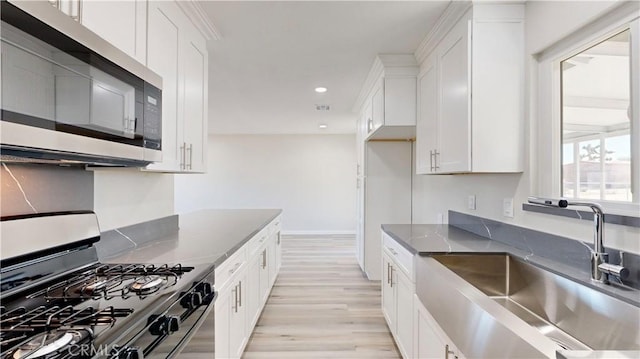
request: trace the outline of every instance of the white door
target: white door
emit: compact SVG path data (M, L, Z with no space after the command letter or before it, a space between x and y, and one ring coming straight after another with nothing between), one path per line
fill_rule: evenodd
M146 56L146 21L147 2L143 0L127 1L91 1L83 0L81 8L81 21L83 25L95 33L132 57L144 64ZM117 18L117 25L113 22Z
M398 340L398 346L405 358L413 358L413 318L414 314L413 305L413 298L414 292L412 282L403 271L396 271L396 278L397 282L394 284L396 291L396 325L397 329L396 336Z
M180 148L182 144L182 125L180 113L181 104L179 103L180 95L179 77L180 73L179 53L180 51L179 42L181 21L180 10L174 2L162 1L149 1L148 28L147 66L162 77L162 163L149 165L149 169L156 169L179 170L182 159L182 152Z
M436 164L441 172L465 172L471 170L471 146L470 89L469 35L468 30L470 26L466 21L461 21L447 36L443 41L438 53L439 83L441 91L440 98L438 130L438 153L436 157Z
M235 292L231 292L231 289L220 293L214 304L215 319L215 357L218 359L226 359L230 357L229 344L230 338L231 316L232 306L235 301Z
M416 129L416 174L426 174L435 172L433 153L437 148L438 97L436 59L434 55L423 62L425 69L419 79L419 85L418 89L419 95L419 105Z
M229 342L230 358L240 358L247 340L246 319L247 311L246 285L247 287L246 277L246 273L238 276L236 284L232 289L236 296L235 304L231 302L232 306L229 334L230 337Z
M385 251L382 252L382 269L383 275L381 283L382 287L382 308L383 314L392 333L395 333L396 329L396 307L394 283L393 284L394 274L393 263Z
M187 145L186 160L186 171L204 172L206 168L206 123L207 119L205 117L207 102L205 95L206 91L207 77L207 54L204 46L193 41L186 41L183 53L184 61L184 141Z

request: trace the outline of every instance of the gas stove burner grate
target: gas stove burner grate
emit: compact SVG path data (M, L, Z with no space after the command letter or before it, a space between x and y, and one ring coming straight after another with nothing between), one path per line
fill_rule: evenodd
M140 294L150 294L155 292L162 288L166 284L167 280L161 276L155 275L151 275L137 278L134 282L129 285L129 289L134 292Z
M55 306L49 307L42 306L29 310L24 307L19 307L12 310L7 310L3 306L0 318L0 344L2 348L2 352L21 353L20 357L30 358L45 357L54 357L59 348L53 350L52 348L60 344L60 340L65 340L73 336L72 341L76 344L80 339L84 340L90 335L89 340L97 335L97 328L102 327L108 328L113 326L119 317L125 317L132 313L133 309L124 309L109 307L99 310L89 307L79 310L69 306ZM48 346L46 350L40 347L34 348L36 341L47 342L51 339L52 346ZM72 333L81 333L80 337ZM36 356L36 352L41 353ZM13 354L9 357L14 358Z
M143 297L154 293L165 287L175 285L182 274L191 271L194 267L185 267L179 264L172 266L166 264L161 266L138 264L101 264L82 272L70 278L31 294L26 298L34 298L43 296L48 301L61 299L65 300L110 299L116 297L126 298L133 295Z
M82 328L69 328L67 329L60 329L50 332L45 332L34 337L22 344L9 355L8 358L16 359L61 358L66 356L75 357L82 357L78 345L89 342L92 338L92 334L88 329Z

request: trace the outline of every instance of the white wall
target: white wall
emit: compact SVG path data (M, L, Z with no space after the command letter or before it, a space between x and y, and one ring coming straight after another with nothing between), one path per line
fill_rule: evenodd
M355 135L211 135L209 139L208 174L198 175L190 174L176 175L175 205L177 214L204 208L283 208L283 233L355 233L355 181L356 159Z
M109 230L147 221L172 215L174 211L174 175L142 172L137 169L107 169L105 170L96 170L94 174L94 210L98 217L101 231Z
M439 212L446 216L448 209L479 216L589 242L592 240L592 222L522 211L521 206L530 194L530 179L532 171L528 170L521 174L485 174L442 176L415 175L413 193L413 223L436 223ZM532 55L577 29L611 7L612 2L569 2L559 3L548 1L527 2L527 52ZM605 228L605 245L640 254L640 229L629 227L607 224ZM514 198L514 218L507 218L502 215L503 198ZM528 110L528 126L533 130L535 121L535 106ZM476 195L476 210L467 210L467 195ZM526 138L527 143L531 153L535 153L535 145ZM528 87L527 92L529 97L533 90ZM530 62L536 64L532 56Z

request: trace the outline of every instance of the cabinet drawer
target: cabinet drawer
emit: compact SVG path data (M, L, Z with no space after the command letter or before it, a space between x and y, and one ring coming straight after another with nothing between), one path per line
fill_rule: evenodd
M414 257L412 253L384 232L382 234L383 249L387 250L400 269L410 278L412 282L416 282L413 274L413 263Z
M281 231L281 218L278 216L277 218L273 220L269 227L270 227L270 236L277 233Z
M269 237L269 228L265 227L249 241L247 246L248 250L248 258L250 259L254 257L261 247L263 247Z
M246 245L245 245L237 251L219 266L215 270L215 285L217 290L219 290L225 286L229 280L236 273L241 270L246 261Z

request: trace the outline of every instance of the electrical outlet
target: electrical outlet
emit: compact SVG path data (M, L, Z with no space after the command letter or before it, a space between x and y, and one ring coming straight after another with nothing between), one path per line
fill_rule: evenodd
M513 198L504 198L503 201L503 216L511 218L515 217L514 216L514 209Z
M468 198L468 209L472 210L476 210L476 196L474 195L469 195Z
M437 224L443 224L444 222L444 217L442 213L438 213L437 216Z

